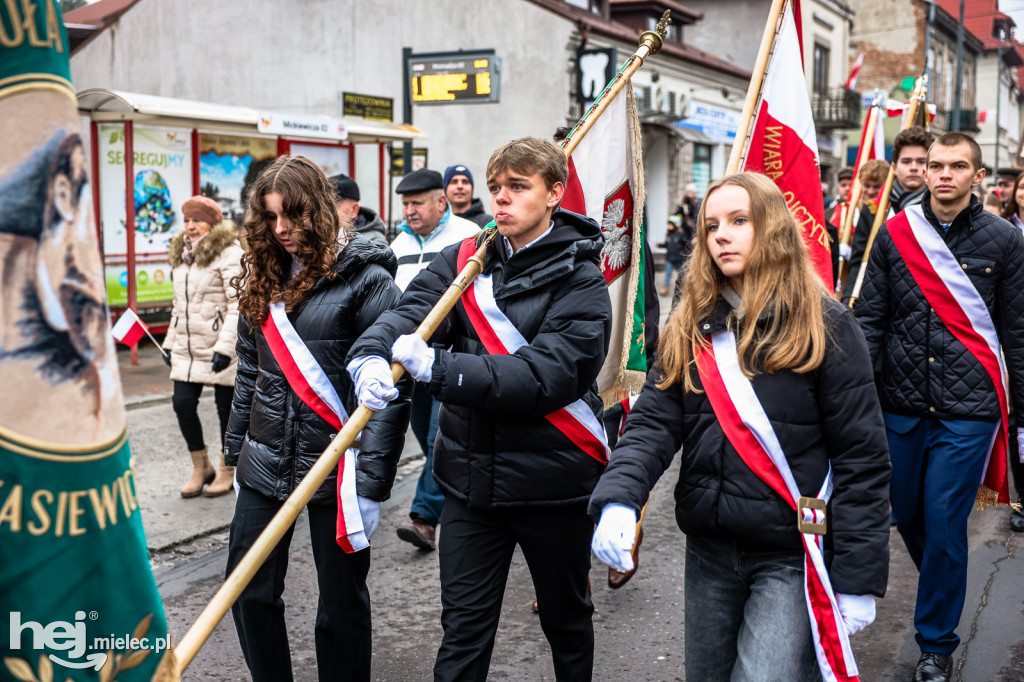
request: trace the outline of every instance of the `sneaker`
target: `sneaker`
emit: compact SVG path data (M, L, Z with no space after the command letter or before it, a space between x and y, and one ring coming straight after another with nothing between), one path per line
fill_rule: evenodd
M404 522L397 529L397 536L402 540L410 543L422 550L427 551L432 551L436 549L436 538L435 529L425 521L419 518L415 518Z

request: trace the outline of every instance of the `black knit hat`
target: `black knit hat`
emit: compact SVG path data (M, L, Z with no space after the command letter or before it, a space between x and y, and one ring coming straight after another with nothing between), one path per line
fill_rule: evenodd
M360 201L360 193L358 185L353 179L344 174L339 174L329 178L334 190L334 201L340 201L344 199L348 199Z

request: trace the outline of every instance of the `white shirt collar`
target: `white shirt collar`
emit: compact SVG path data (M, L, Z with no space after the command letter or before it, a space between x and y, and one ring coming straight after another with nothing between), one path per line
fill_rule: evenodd
M548 228L545 232L529 243L521 247L519 251L524 250L534 245L552 232L554 225L552 220L549 224ZM504 243L507 257L509 258L517 252L512 246L508 238L503 236L502 238Z

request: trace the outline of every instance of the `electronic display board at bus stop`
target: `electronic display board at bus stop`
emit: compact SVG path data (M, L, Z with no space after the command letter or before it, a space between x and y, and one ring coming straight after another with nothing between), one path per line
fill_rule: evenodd
M500 101L501 58L494 55L494 50L479 50L454 52L411 54L408 64L410 101L415 104L487 103Z

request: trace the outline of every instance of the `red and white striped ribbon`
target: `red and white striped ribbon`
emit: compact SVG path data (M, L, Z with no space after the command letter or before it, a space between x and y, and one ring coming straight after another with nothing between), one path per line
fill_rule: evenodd
M469 286L461 300L472 326L490 355L512 354L521 347L528 345L527 341L499 308L494 297L491 276L480 275ZM604 428L590 408L581 398L564 407L545 416L546 419L583 451L596 460L604 464L608 462L610 453ZM460 271L476 251L475 238L470 238L462 242L458 256L458 267Z
M928 302L942 322L986 370L997 394L1001 413L1001 423L997 426L988 454L983 485L998 494L998 503L1009 503L1007 472L1008 420L1007 376L996 329L987 306L968 276L937 231L927 220L920 206L911 206L887 221L887 227L894 244Z
M784 452L751 383L743 373L738 362L735 337L730 330L713 334L711 347L698 350L696 360L698 371L718 421L730 443L753 472L796 510L801 493L797 486ZM824 682L859 680L858 671L847 631L837 604L823 556L823 535L801 533L805 556L805 574L804 589L816 656ZM832 474L831 467L817 498L827 501L831 495ZM823 514L811 509L802 509L804 521L815 523L824 520Z
M312 410L339 431L348 417L343 402L327 376L289 320L283 303L277 302L270 305L270 313L261 327L270 350L295 394ZM355 469L359 452L357 448L349 448L342 457L338 470L338 506L337 543L346 553L354 553L369 546L358 504Z

